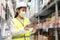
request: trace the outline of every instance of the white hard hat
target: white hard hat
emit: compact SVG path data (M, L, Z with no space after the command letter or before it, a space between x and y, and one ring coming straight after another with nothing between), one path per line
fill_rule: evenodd
M16 4L16 9L22 7L27 7L27 3L25 2L20 2Z

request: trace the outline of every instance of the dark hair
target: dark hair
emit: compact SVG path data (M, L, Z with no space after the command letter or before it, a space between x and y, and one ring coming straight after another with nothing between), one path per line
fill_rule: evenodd
M15 19L18 15L18 12L16 12L15 17Z
M14 18L16 18L18 16L18 12L17 11ZM19 10L23 7L20 7L15 10L19 9L17 10Z

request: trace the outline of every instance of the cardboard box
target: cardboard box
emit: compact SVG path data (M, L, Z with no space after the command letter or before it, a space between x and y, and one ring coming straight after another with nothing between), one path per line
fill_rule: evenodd
M40 36L40 40L48 40L48 37L41 35ZM38 35L33 35L33 40L38 40Z

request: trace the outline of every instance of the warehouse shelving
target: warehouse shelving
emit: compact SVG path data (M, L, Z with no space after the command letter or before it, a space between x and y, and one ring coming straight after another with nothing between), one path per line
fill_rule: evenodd
M52 10L54 9L56 13L55 13L56 16L55 17L57 18L55 19L56 22L55 23L57 22L58 19L58 9L59 9L59 7L60 7L59 2L60 2L59 0L54 0L55 1L55 3L54 2L52 3L50 5L46 7L46 9L43 10L42 13L44 10L47 10L47 9L52 9ZM60 40L58 39L58 31L57 30L59 30L57 28L54 28L55 32L54 33L55 33L55 40ZM55 6L53 7L53 6ZM53 8L53 9L52 9Z
M47 5L45 6L44 7L44 8L40 10L41 9L37 9L39 10L38 14L36 13L37 14L33 17L38 17L45 16L49 17L47 15L52 13L55 12L56 12L55 15L56 13L56 17L55 21L57 22L58 18L58 10L60 10L60 2L59 4L60 0L55 0L51 2ZM58 30L57 32L58 29L57 28L53 28L55 32L54 31L55 36L54 34L55 38L55 39L52 40L59 40L58 37ZM50 10L51 12L49 14L49 12ZM47 13L46 15L44 14ZM39 5L39 4L38 3L38 5ZM43 14L45 15L42 15ZM53 30L52 29L52 31L53 31ZM48 10L49 10L49 11L48 11Z

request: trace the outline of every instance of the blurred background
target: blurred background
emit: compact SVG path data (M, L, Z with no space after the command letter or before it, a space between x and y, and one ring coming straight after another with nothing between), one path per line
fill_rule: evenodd
M17 3L21 2L22 1L26 2L28 5L27 4L28 9L27 7L27 14L26 12L27 18L29 18L31 22L35 22L34 21L36 18L38 23L37 26L39 23L39 27L38 25L36 31L33 35L32 33L32 37L31 40L60 40L60 0L0 0L0 36L0 40L6 40L2 38L5 38L1 36L2 34L3 36L2 32L4 23L6 23L7 20L7 22L10 26L10 22L12 18L13 19L16 13L16 9L15 8ZM6 29L5 31L7 31ZM46 26L46 27L45 28L45 26ZM9 28L8 29L9 31ZM6 35L6 34L5 33L5 35ZM39 36L38 37L38 35L39 35Z

